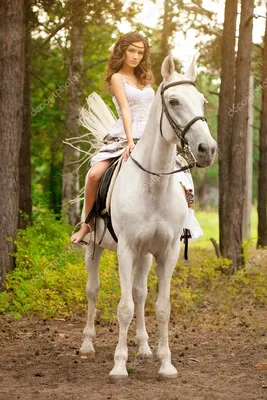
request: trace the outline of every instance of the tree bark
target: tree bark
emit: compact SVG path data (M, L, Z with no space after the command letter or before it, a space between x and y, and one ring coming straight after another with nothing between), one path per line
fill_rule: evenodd
M164 12L162 18L162 29L158 32L159 36L158 41L155 47L159 46L159 50L154 53L152 61L153 69L155 80L159 85L162 79L161 72L161 65L163 60L170 52L170 46L169 41L172 36L173 32L180 28L176 25L180 23L176 22L173 22L173 18L175 13L174 11L174 7L177 6L177 1L171 0L164 0L163 4ZM175 60L176 68L180 67L177 60ZM184 8L180 3L180 9Z
M22 133L23 117L24 62L24 27L23 20L24 2L21 0L2 0L0 3L0 110L0 138L1 142L0 151L0 190L1 194L0 211L0 286L2 284L5 274L14 267L14 258L10 255L15 249L14 243L7 238L15 239L18 225L19 187L19 156Z
M31 178L31 112L30 89L30 52L31 36L29 18L30 20L31 1L25 1L24 10L25 36L25 71L24 90L23 113L23 132L20 150L19 165L19 184L20 188L19 199L19 211L20 209L18 225L19 228L25 228L32 214Z
M72 24L70 34L71 47L69 67L67 113L66 122L66 138L78 136L79 132L79 127L78 120L82 94L81 85L83 62L84 38L84 28L85 6L84 0L79 0L74 5L74 1L70 3L72 16ZM63 155L63 186L62 195L63 213L68 216L68 221L73 227L80 219L80 202L77 202L71 205L65 204L70 200L78 196L79 192L79 172L72 173L73 167L70 162L79 159L79 152L69 146L65 145Z
M264 42L263 56L262 79L262 104L261 115L260 132L259 155L259 163L258 186L258 234L257 247L263 247L267 246L267 12L266 14L266 22Z
M226 0L224 22L222 41L222 50L221 81L218 118L218 137L219 159L219 214L220 250L223 256L228 256L227 251L227 244L229 232L229 221L227 211L227 197L229 196L230 178L229 174L230 162L230 152L232 129L233 117L234 113L233 109L234 101L235 75L235 55L236 33L237 5L239 0Z
M172 10L171 3L170 5L170 0L165 0L164 2L164 6L163 25L161 39L161 52L162 60L168 55L170 50L169 39L171 37L173 29L172 28L172 18L170 14Z
M236 76L235 107L236 111L233 118L233 125L230 157L230 181L229 196L227 200L227 204L229 228L228 239L226 245L226 256L232 260L232 269L235 270L243 265L242 242L242 225L245 191L246 157L247 133L248 105L249 85L249 81L251 65L252 43L252 33L254 0L241 0L241 16L239 34L238 48L236 64Z
M253 187L253 102L254 80L254 76L250 74L249 93L248 110L247 133L246 161L246 176L245 193L245 197L243 213L243 221L242 232L243 240L248 240L251 236L251 213L252 209Z
M207 183L206 174L204 170L204 175L198 187L197 194L199 203L199 207L201 211L203 211L207 209L208 200L207 191Z

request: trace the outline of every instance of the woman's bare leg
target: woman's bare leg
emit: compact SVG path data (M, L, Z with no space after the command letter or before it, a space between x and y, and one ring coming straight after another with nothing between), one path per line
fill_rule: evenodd
M107 168L110 164L112 160L105 160L97 163L90 169L87 180L85 188L85 218L92 208L95 202L98 188L100 180ZM70 239L72 243L77 243L83 239L90 230L88 225L83 223L81 229L77 232L72 235Z

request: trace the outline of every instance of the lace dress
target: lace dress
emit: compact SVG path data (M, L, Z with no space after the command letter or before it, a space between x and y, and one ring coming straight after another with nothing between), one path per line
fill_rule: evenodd
M142 89L140 89L135 87L126 82L126 81L122 75L126 97L128 101L131 113L132 121L132 135L133 139L139 139L143 134L148 117L151 105L155 95L154 91L149 84ZM127 140L123 125L123 121L119 106L115 97L113 95L112 99L115 105L119 118L112 126L103 141L105 145L101 147L99 151L95 154L91 160L91 166L98 162L116 157L122 155L127 144ZM190 172L180 172L176 174L177 180L177 184L182 184L188 205L188 212L186 222L184 227L190 231L190 241L195 241L204 234L194 214L194 186L191 174ZM176 168L180 167L179 156L176 160Z
M127 83L123 76L121 75L124 82L124 87L127 100L130 108L132 121L132 135L133 139L140 139L143 133L148 117L150 107L154 98L154 91L150 85L147 85L142 89L137 88ZM121 116L120 108L115 97L113 95L112 99L117 111L119 118L110 129L108 134L103 140L105 144L91 160L91 166L98 162L119 156L123 153L127 144L127 140L123 125L122 114Z

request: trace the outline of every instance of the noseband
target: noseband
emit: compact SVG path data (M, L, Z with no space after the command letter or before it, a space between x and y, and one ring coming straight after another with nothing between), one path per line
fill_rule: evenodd
M193 160L193 162L177 170L171 172L163 173L155 173L147 170L130 155L131 158L137 166L146 172L153 175L161 176L165 175L169 175L189 169L197 165L196 160L190 148L187 139L184 137L190 128L196 121L200 120L207 121L204 116L197 116L192 119L183 129L173 120L169 112L165 102L164 96L164 92L171 87L172 87L184 84L190 84L195 86L194 82L187 80L175 82L169 84L164 87L162 85L160 95L161 93L162 108L160 120L160 132L163 139L166 140L163 135L162 129L163 113L164 113L178 138L181 140L181 147L177 145L179 153L188 153Z

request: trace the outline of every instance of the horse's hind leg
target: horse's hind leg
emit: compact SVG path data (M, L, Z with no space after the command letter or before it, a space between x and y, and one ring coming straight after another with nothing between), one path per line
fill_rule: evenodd
M80 355L85 356L94 356L95 352L92 341L95 337L95 324L94 326L96 304L99 288L100 283L99 278L99 266L100 260L103 250L99 245L95 245L95 252L93 261L92 256L94 249L93 243L92 242L88 247L86 252L85 259L87 270L88 278L86 286L86 291L88 299L88 307L87 320L86 325L83 332L83 341L82 345L80 349Z
M148 341L148 336L145 325L145 303L147 295L147 281L148 275L152 262L152 255L148 254L145 254L140 256L136 266L136 271L133 288L133 296L135 304L136 314L136 340L139 346L138 356L148 357L152 355L152 352L149 346Z

